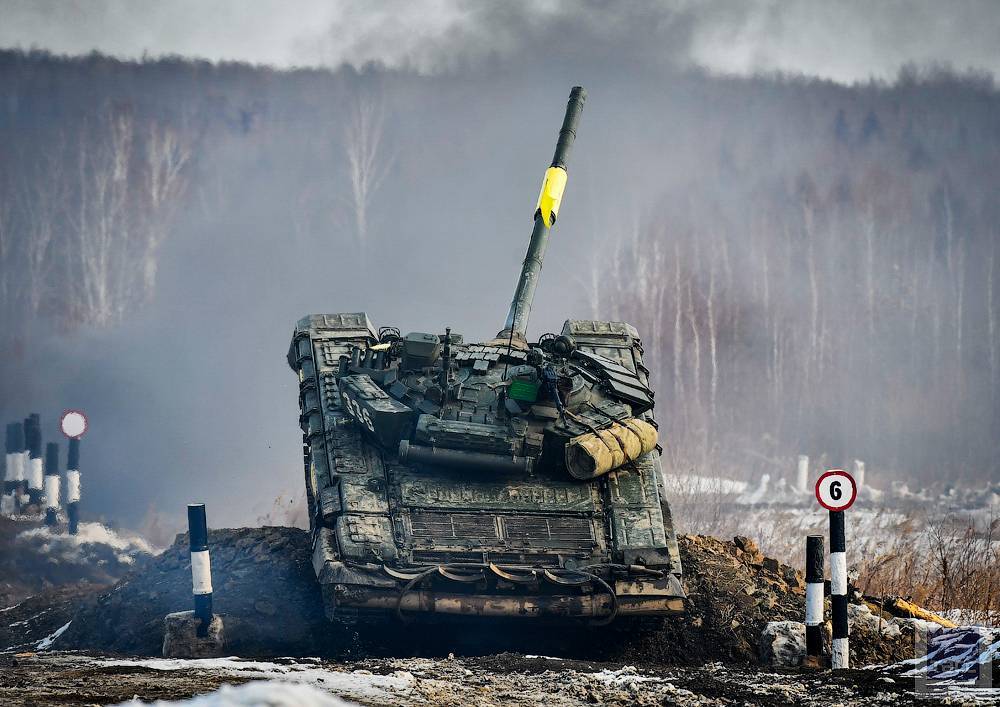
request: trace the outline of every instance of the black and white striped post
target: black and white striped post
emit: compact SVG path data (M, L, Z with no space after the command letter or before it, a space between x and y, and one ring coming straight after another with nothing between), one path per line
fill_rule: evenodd
M6 495L12 491L13 483L14 457L16 456L14 445L14 425L10 423L6 427L5 450L6 450L5 463L5 469L3 493Z
M69 440L69 445L66 476L66 509L68 524L68 531L70 535L77 535L79 522L79 504L81 493L79 462L80 438L74 437Z
M16 447L15 434L15 423L9 423L6 427L5 451L5 469L3 486L0 490L0 515L13 515L16 509L15 485L15 467L20 461L20 450Z
M806 550L806 614L805 618L806 634L806 658L819 659L823 653L824 593L824 539L822 535L811 535L807 537Z
M88 428L88 422L84 413L78 410L65 410L60 419L60 428L62 432L69 440L66 475L66 510L68 525L68 531L70 535L77 535L79 524L79 504L81 490L79 464L80 440Z
M19 491L19 486L24 476L22 451L24 444L22 423L9 423L6 427L6 437L5 476L3 490L4 496L16 497Z
M27 504L28 500L26 494L26 478L29 461L24 421L12 423L14 430L14 447L16 451L13 460L14 464L13 479L13 494L16 508L18 509Z
M849 668L849 634L847 600L847 577L845 519L844 511L830 511L831 604L832 632L832 657L831 664L833 669Z
M60 502L60 488L59 449L58 443L50 442L46 446L44 477L45 523L49 527L56 527L58 520L58 513Z
M40 423L40 417L37 413L33 413L25 421L25 434L29 455L29 466L27 470L29 504L40 507L44 491L43 485L44 479L42 452L42 437Z
M830 527L831 593L832 625L832 655L831 664L833 669L849 668L849 640L845 519L844 511L852 506L857 497L857 486L853 477L844 470L836 469L825 472L817 481L815 489L817 499L821 505L829 511Z
M208 546L208 537L205 504L188 504L189 537L194 605L194 616L201 620L196 632L199 637L206 637L213 616L212 597L211 567Z

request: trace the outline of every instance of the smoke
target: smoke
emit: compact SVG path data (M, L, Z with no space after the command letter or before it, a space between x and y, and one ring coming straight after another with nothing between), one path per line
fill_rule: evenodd
M46 527L33 528L17 534L14 551L38 556L41 561L55 564L94 565L113 575L119 575L127 568L135 564L137 557L154 555L156 551L142 537L120 534L99 523L80 523L77 535L69 535L60 531L54 532Z
M606 294L617 285L594 266L612 262L622 241L649 243L712 214L738 242L743 224L756 220L757 233L791 228L780 210L760 214L757 188L783 198L803 172L831 182L829 150L838 109L843 108L854 136L837 163L851 165L853 150L869 150L856 138L870 110L897 128L891 155L977 175L981 190L962 196L968 204L995 192L996 174L985 165L995 153L996 93L989 81L943 75L896 85L847 87L822 81L719 77L689 67L696 65L723 72L790 71L848 81L895 75L903 62L945 61L996 70L996 14L987 4L966 3L935 14L926 6L882 2L863 12L862 5L683 3L614 6L602 3L496 3L305 4L295 13L284 3L256 3L254 14L235 14L234 4L7 3L0 44L36 45L62 52L85 52L95 47L123 56L171 53L292 65L380 62L390 67L289 72L166 61L129 65L95 57L77 61L5 56L2 146L20 142L33 157L61 137L71 145L78 116L98 121L108 105L134 107L137 120L162 120L190 139L195 154L183 173L188 186L156 259L156 289L150 301L110 329L72 327L58 310L71 288L47 299L49 308L3 352L0 409L8 420L41 411L48 439L58 439L54 421L65 407L86 410L91 427L82 444L83 518L103 516L137 525L150 505L162 528L182 527L184 503L205 501L212 527L289 519L300 522L302 475L296 380L283 360L294 322L307 313L367 311L376 324L437 333L447 326L471 339L488 338L500 329L531 226L531 213L570 85L581 83L590 90L567 190L532 311L531 334L560 330L564 318L608 315ZM385 108L382 156L391 166L370 201L363 239L359 239L347 162L351 108L371 95ZM736 262L732 300L750 301L749 267ZM678 418L689 400L660 397L661 415ZM828 282L853 282L839 262L823 263ZM986 364L977 359L969 383L984 390ZM629 270L636 292L658 273ZM2 183L17 185L24 177L6 162ZM983 296L970 282L962 297L982 308ZM62 265L45 272L48 284L65 281ZM647 359L657 369L666 353L648 348ZM902 203L892 207L913 215L924 212ZM939 410L909 406L932 419ZM793 456L800 448L764 451ZM4 335L19 327L5 320Z
M543 2L487 2L483 0L438 0L416 3L400 0L376 3L301 0L293 5L275 0L255 1L250 12L240 0L224 0L207 4L190 0L167 3L114 1L80 2L5 0L0 4L5 21L0 27L0 46L48 49L59 53L80 54L95 50L123 57L176 55L267 64L279 67L379 63L387 67L414 69L425 73L452 72L496 62L522 61L543 72L551 62L604 62L636 72L670 65L680 68L699 66L715 72L749 75L760 71L812 75L843 82L894 77L903 65L947 63L962 71L970 67L1000 72L1000 54L995 39L1000 33L1000 10L989 0L950 3L946 8L934 0L867 2L737 2L727 0L614 3L598 0L547 0Z
M60 531L55 532L44 526L19 532L11 543L5 545L3 566L6 576L15 583L21 582L28 586L52 584L56 585L84 581L100 584L110 584L159 552L138 536L117 532L96 522L80 523L78 535L72 536Z

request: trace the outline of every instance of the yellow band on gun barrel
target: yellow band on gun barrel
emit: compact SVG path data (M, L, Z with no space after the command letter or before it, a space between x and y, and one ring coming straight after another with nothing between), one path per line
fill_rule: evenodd
M536 217L540 213L546 226L551 227L555 222L567 180L567 172L562 167L549 167L546 171L535 211Z

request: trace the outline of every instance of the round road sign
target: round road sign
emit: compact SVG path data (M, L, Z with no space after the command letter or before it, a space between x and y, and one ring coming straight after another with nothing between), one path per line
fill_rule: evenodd
M60 428L63 434L71 439L82 437L87 430L88 426L88 422L86 417L83 412L76 410L66 410L60 418Z
M844 470L834 469L826 472L820 476L815 485L815 495L821 506L831 511L842 511L848 509L855 502L857 495L857 486L853 477Z

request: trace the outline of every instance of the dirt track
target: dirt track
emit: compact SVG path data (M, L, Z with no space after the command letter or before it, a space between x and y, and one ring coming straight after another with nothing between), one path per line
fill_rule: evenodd
M109 590L85 581L47 590L0 611L0 705L112 704L138 697L145 701L184 698L251 681L274 680L315 687L361 704L544 705L596 704L764 705L893 704L929 701L913 692L913 681L867 669L833 676L829 673L759 668L759 634L766 621L798 618L803 613L803 578L795 570L767 558L746 538L725 541L693 535L680 539L689 597L683 617L649 622L619 622L607 628L472 622L401 627L395 623L335 629L325 618L309 562L308 536L288 527L212 531L216 607L226 620L227 652L246 657L211 662L159 660L164 614L189 607L190 569L184 537L163 553L147 559ZM900 636L893 640L857 633L851 649L867 662L891 663L912 653L912 637ZM991 694L979 694L977 704L1000 704Z
M861 669L834 676L830 672L773 671L708 664L704 666L638 670L630 666L509 654L460 659L378 658L349 663L283 659L255 663L224 659L213 662L118 659L59 653L4 658L0 672L0 704L16 707L26 705L112 704L138 697L145 701L185 698L219 689L221 684L273 679L313 686L353 702L368 705L546 705L550 707L592 704L627 705L833 705L961 704L947 701L944 696L915 695L912 681ZM977 704L1000 704L1000 700L983 694Z

